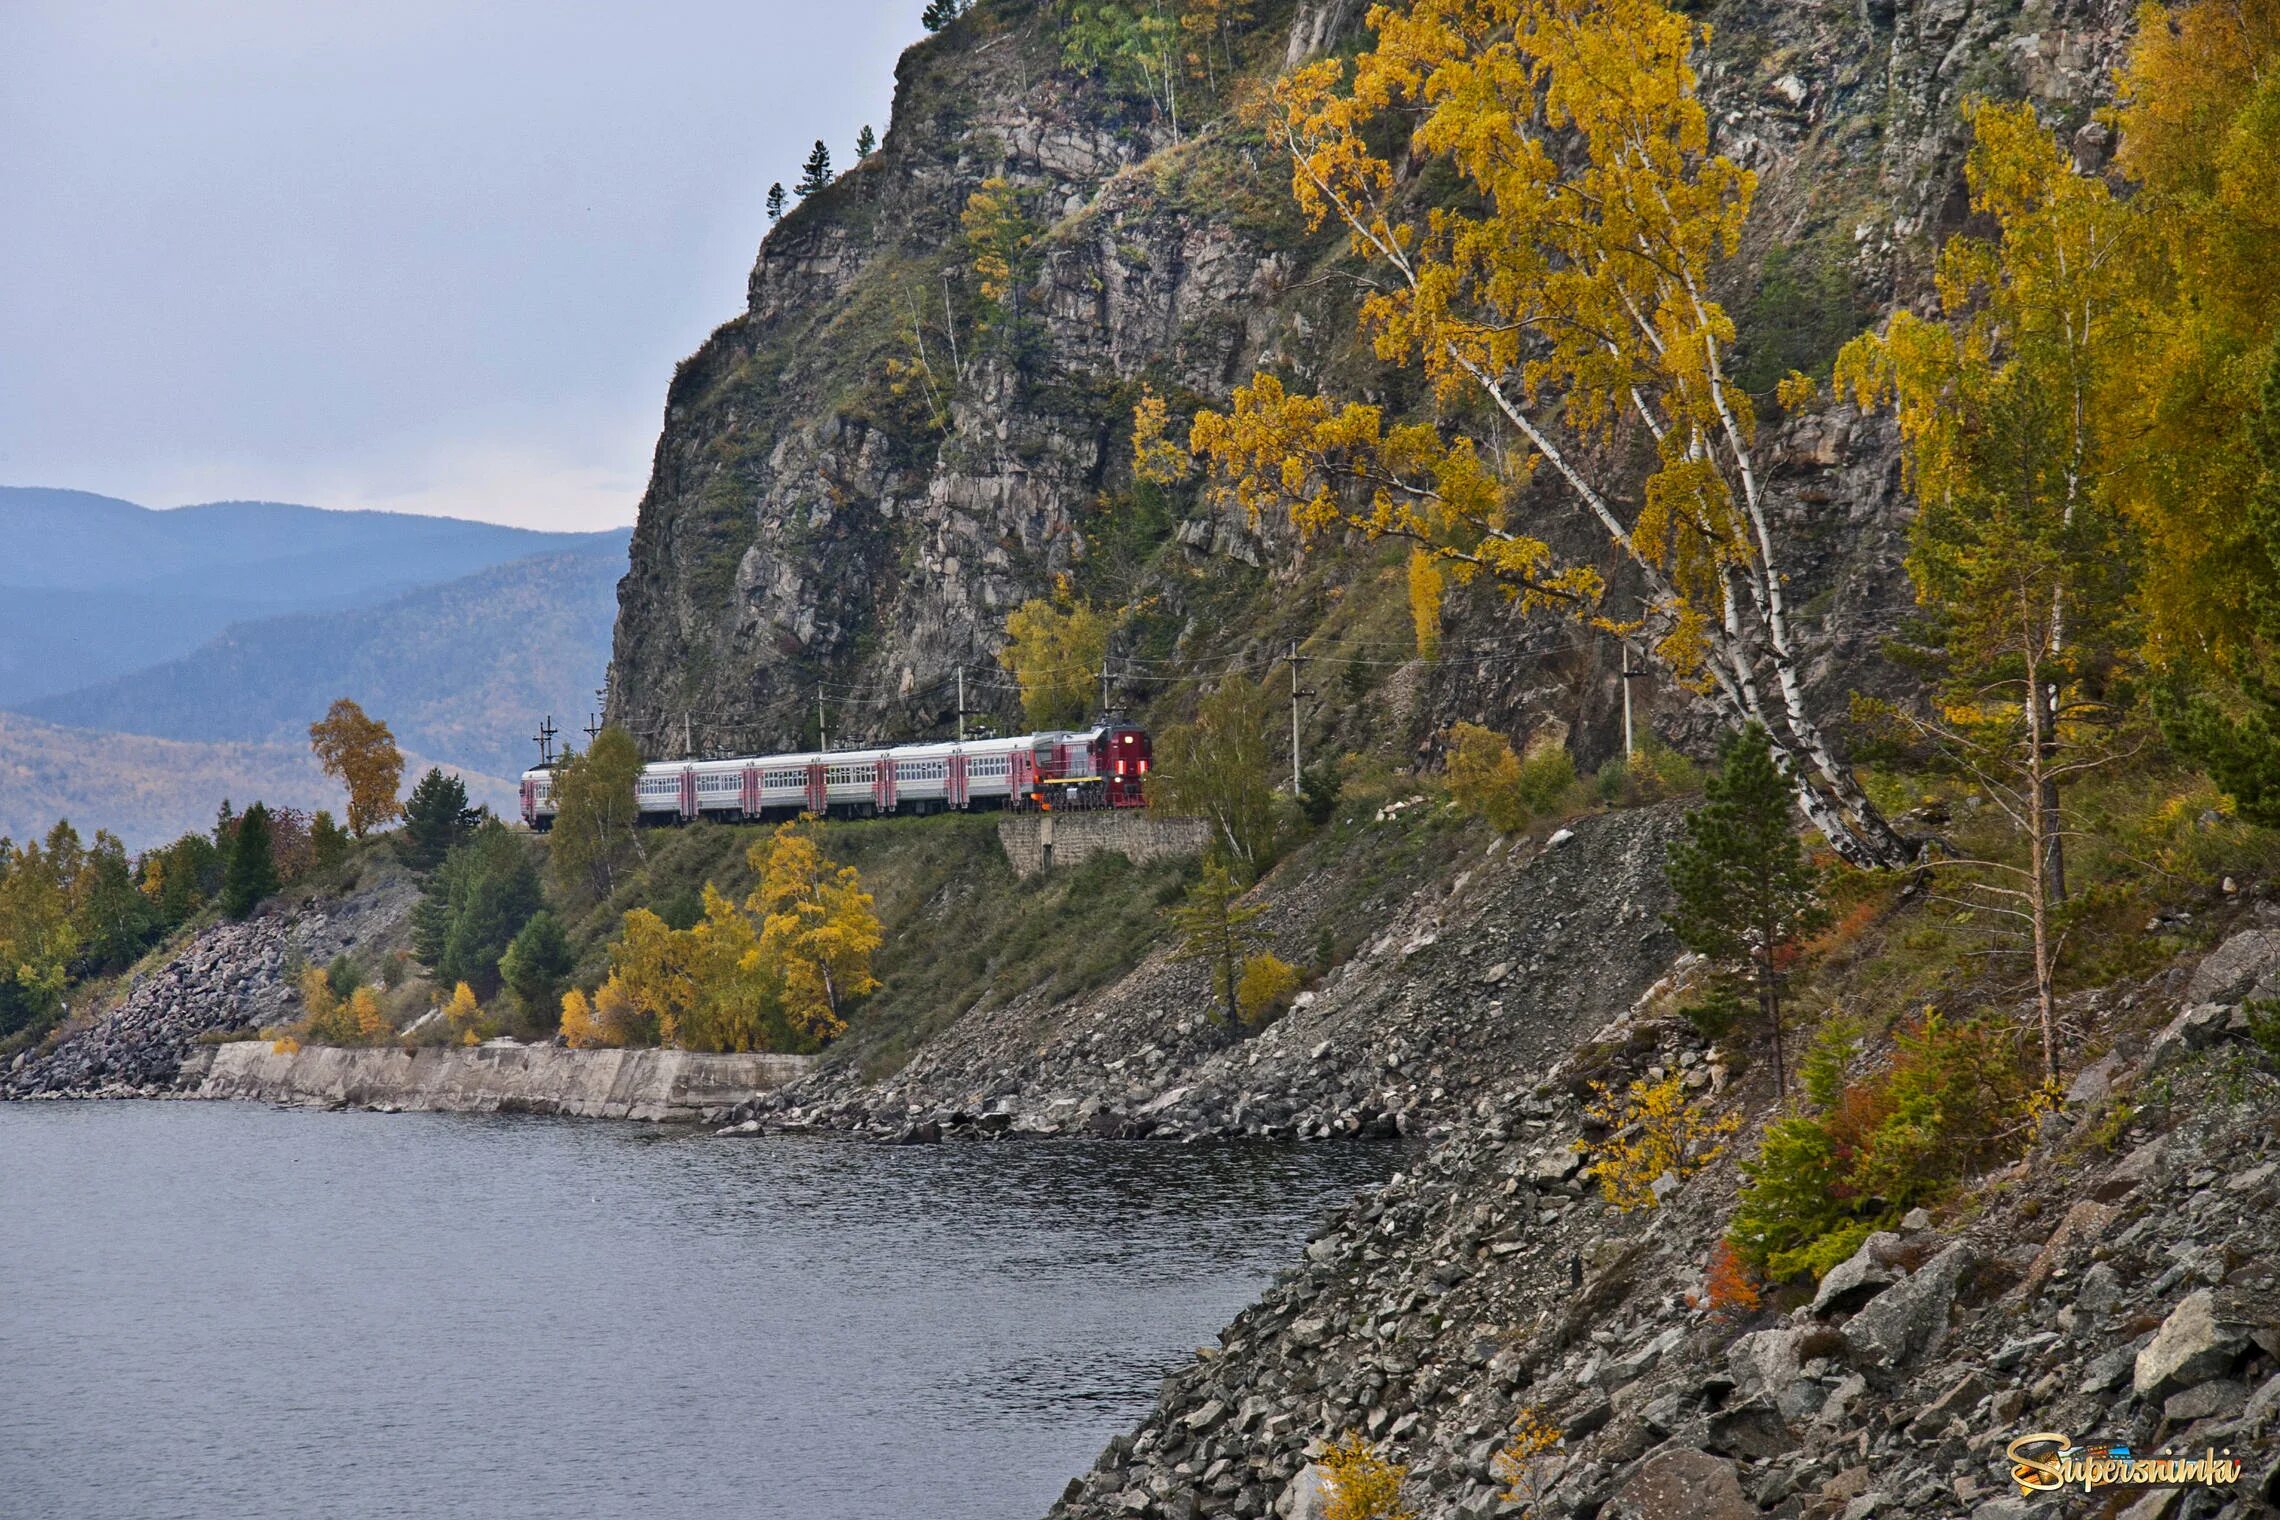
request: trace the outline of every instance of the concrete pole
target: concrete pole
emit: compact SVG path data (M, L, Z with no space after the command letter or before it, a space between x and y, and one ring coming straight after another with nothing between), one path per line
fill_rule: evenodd
M1621 680L1622 692L1624 753L1627 764L1633 759L1634 753L1631 682L1633 673L1630 667L1628 638L1622 640L1622 665Z
M1299 796L1301 791L1300 711L1299 705L1300 691L1298 681L1298 643L1293 639L1289 651L1289 668L1291 715L1291 779L1293 797Z
M962 744L965 739L965 702L964 669L962 663L957 669L957 724L956 733L958 742Z

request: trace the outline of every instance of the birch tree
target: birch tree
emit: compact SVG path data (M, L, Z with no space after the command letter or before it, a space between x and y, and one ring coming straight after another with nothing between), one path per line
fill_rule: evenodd
M1198 414L1188 440L1221 487L1251 512L1286 510L1303 534L1348 530L1409 540L1428 573L1411 577L1428 591L1485 577L1526 611L1547 610L1615 631L1646 631L1658 660L1709 699L1731 729L1762 725L1805 813L1844 857L1868 865L1897 865L1911 854L1836 755L1806 702L1782 545L1768 507L1753 404L1729 377L1735 324L1710 293L1714 272L1736 253L1755 187L1753 174L1714 151L1690 60L1708 31L1654 0L1419 0L1405 10L1373 9L1374 45L1353 61L1313 62L1277 83L1269 123L1292 161L1294 197L1311 222L1343 225L1371 288L1360 318L1379 358L1420 368L1449 422L1397 423L1373 405L1293 392L1267 373L1236 389L1228 411ZM1645 589L1640 615L1619 622L1606 611L1600 572L1553 550L1551 517L1577 515L1603 533ZM1466 193L1428 204L1413 191L1428 168L1452 173Z

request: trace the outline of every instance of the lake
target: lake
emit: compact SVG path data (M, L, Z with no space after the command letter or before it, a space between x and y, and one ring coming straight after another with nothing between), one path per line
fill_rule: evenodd
M283 1111L237 1103L0 1104L0 1514L46 1517L636 1516L682 1510L794 1520L1015 1520L1036 1516L1152 1403L1157 1383L1261 1291L1328 1211L1396 1164L1393 1147L1154 1147L1106 1142L885 1148L795 1139L729 1140L592 1120Z

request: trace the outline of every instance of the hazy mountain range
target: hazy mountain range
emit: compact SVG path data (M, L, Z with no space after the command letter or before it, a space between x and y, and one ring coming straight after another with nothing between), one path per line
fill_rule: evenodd
M472 789L502 803L511 792L504 781L536 755L528 736L546 712L574 731L592 707L607 664L617 581L626 563L628 531L561 535L458 520L241 501L160 511L89 493L0 487L0 703L25 717L0 723L0 831L20 836L66 813L87 832L104 826L139 845L209 822L220 798L338 806L338 797L309 761L304 731L335 697L348 695L391 724L406 752L468 772Z

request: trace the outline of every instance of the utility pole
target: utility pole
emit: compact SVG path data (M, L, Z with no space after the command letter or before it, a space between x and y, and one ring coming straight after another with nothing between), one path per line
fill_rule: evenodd
M961 745L965 740L965 695L964 668L962 664L957 667L957 723L956 732L957 740Z
M1301 795L1300 698L1316 695L1311 689L1301 689L1298 683L1299 654L1297 641L1292 639L1289 649L1290 698L1291 702L1291 776L1293 797Z
M1635 750L1634 739L1632 681L1646 677L1647 670L1631 668L1629 641L1626 637L1621 642L1621 683L1622 689L1624 754L1627 765L1634 757Z
M684 709L683 759L694 759L693 749L692 724L690 710Z
M819 731L818 752L828 753L828 742L825 713L825 700L823 686L819 681L816 690L816 695Z
M1100 710L1105 721L1110 706L1109 689L1109 665L1105 651L1100 671L1101 683L1101 699Z
M540 749L541 758L540 762L541 768L550 767L553 762L552 743L558 731L549 713L542 721L535 739Z
M590 713L588 723L585 727L584 731L589 740L590 749L597 738L601 727L598 715Z

